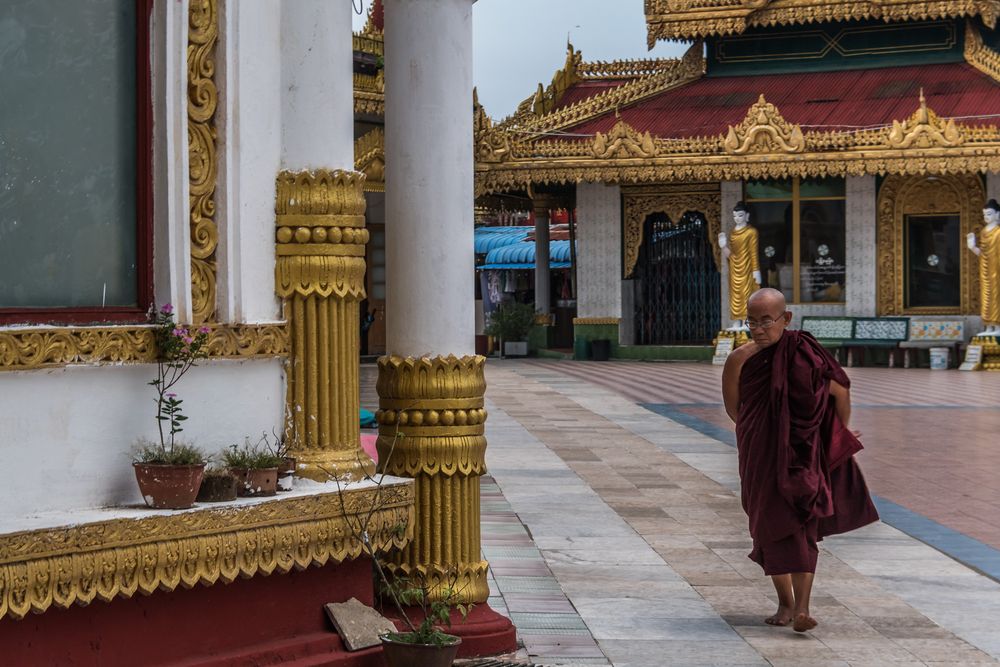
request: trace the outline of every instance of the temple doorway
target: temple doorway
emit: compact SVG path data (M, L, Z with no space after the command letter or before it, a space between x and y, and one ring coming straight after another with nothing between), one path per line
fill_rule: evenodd
M673 221L666 213L648 214L643 224L642 242L633 275L635 343L641 345L709 345L720 328L721 295L720 290L720 275L714 256L708 222L702 213L688 210Z

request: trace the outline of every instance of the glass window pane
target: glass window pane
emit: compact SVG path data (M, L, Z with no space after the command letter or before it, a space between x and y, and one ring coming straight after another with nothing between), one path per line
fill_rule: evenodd
M750 204L751 213L750 224L757 228L759 237L759 263L761 268L762 286L775 288L783 292L789 303L794 302L793 285L793 265L792 204L788 202L758 202Z
M961 307L960 270L961 236L959 215L927 215L923 216L906 216L904 229L906 253L905 292L907 308L934 307Z
M758 199L765 198L772 199L776 198L781 199L791 199L793 191L791 178L783 180L768 180L746 181L745 188L745 195L747 199Z
M800 208L800 302L845 302L846 269L845 200L835 201L812 201L802 202Z
M800 182L800 188L799 195L804 198L827 197L841 197L846 196L846 189L845 180L840 178L826 178L822 179L802 179Z
M0 307L137 306L136 249L136 51L135 38L136 4L133 0L7 0L0 4Z

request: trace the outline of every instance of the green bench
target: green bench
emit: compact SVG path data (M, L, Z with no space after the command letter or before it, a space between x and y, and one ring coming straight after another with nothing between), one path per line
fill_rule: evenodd
M835 356L840 360L839 350L845 349L847 354L846 362L849 367L854 365L854 350L869 348L881 348L889 350L889 367L895 367L895 350L899 348L900 344L908 340L910 331L909 318L903 317L844 317L804 316L801 322L801 329L809 332L825 347L834 350Z

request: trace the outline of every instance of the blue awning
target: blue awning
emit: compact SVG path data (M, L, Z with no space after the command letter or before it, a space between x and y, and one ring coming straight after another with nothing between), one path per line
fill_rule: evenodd
M504 246L522 242L534 231L534 227L526 226L520 226L508 227L501 226L497 227L481 227L475 229L474 235L475 255L486 254L495 249Z
M524 269L531 270L535 268L535 242L519 242L495 248L488 253L485 262L479 269ZM558 240L550 242L549 246L550 254L550 269L570 268L570 242L566 240Z

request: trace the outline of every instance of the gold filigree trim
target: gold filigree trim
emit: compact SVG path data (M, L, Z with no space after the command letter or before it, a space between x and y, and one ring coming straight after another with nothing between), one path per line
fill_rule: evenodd
M597 131L591 146L592 156L599 159L630 158L644 158L653 157L656 152L653 140L649 132L640 133L620 119L607 135Z
M384 132L382 128L376 128L357 139L354 144L355 170L365 174L364 191L369 192L384 192L385 166Z
M1000 55L984 43L979 30L971 20L967 22L965 40L964 55L966 62L995 80L1000 81Z
M752 106L744 120L737 127L730 126L723 144L727 152L739 155L754 153L799 153L805 149L805 141L801 129L796 125L788 123L773 104L766 102L765 97L761 94L757 103Z
M995 24L1000 8L1000 1L996 0L645 0L648 42L650 49L658 39L687 39L741 33L749 27L815 23L834 21L862 20L876 18L889 22L914 20L981 16L984 22L991 27Z
M138 519L116 519L66 527L8 534L0 542L0 617L22 618L30 613L123 597L233 581L238 578L272 574L356 558L366 552L351 525L362 517L374 548L381 552L404 547L412 537L413 515L413 486L408 483L397 483L380 488L345 489L342 498L335 492L265 502L157 515Z
M907 148L914 147L925 148L958 146L963 142L963 138L953 119L943 120L927 107L922 88L920 94L920 107L910 118L902 122L894 121L888 137L888 145L893 148Z
M0 330L0 371L25 370L72 365L82 365L136 363L151 363L157 358L152 328L148 326L117 327L79 327ZM208 348L210 358L233 358L238 359L285 356L289 353L289 332L285 323L264 324L210 325Z
M713 250L713 255L717 269L721 264L720 251L715 240L721 230L721 197L718 183L671 185L643 188L630 188L623 192L624 209L623 218L624 264L624 276L631 276L637 263L644 233L644 223L649 216L656 213L664 213L675 225L688 212L698 212L706 219L708 240Z
M621 320L619 317L577 317L573 319L573 325L619 325Z
M978 261L971 252L961 252L960 257L960 308L907 308L905 301L905 220L907 215L929 215L956 214L960 215L961 239L970 233L977 233L982 225L981 210L985 201L985 191L981 177L975 174L960 174L934 177L893 175L886 177L879 190L877 204L877 311L879 315L928 314L978 314L980 299L978 284Z
M216 303L216 251L218 244L218 230L214 219L216 208L214 199L217 183L217 130L215 120L218 101L218 92L215 80L215 52L219 34L218 21L218 0L191 0L189 7L189 24L187 58L188 74L188 135L190 196L190 240L193 320L197 324L215 320L217 308Z

